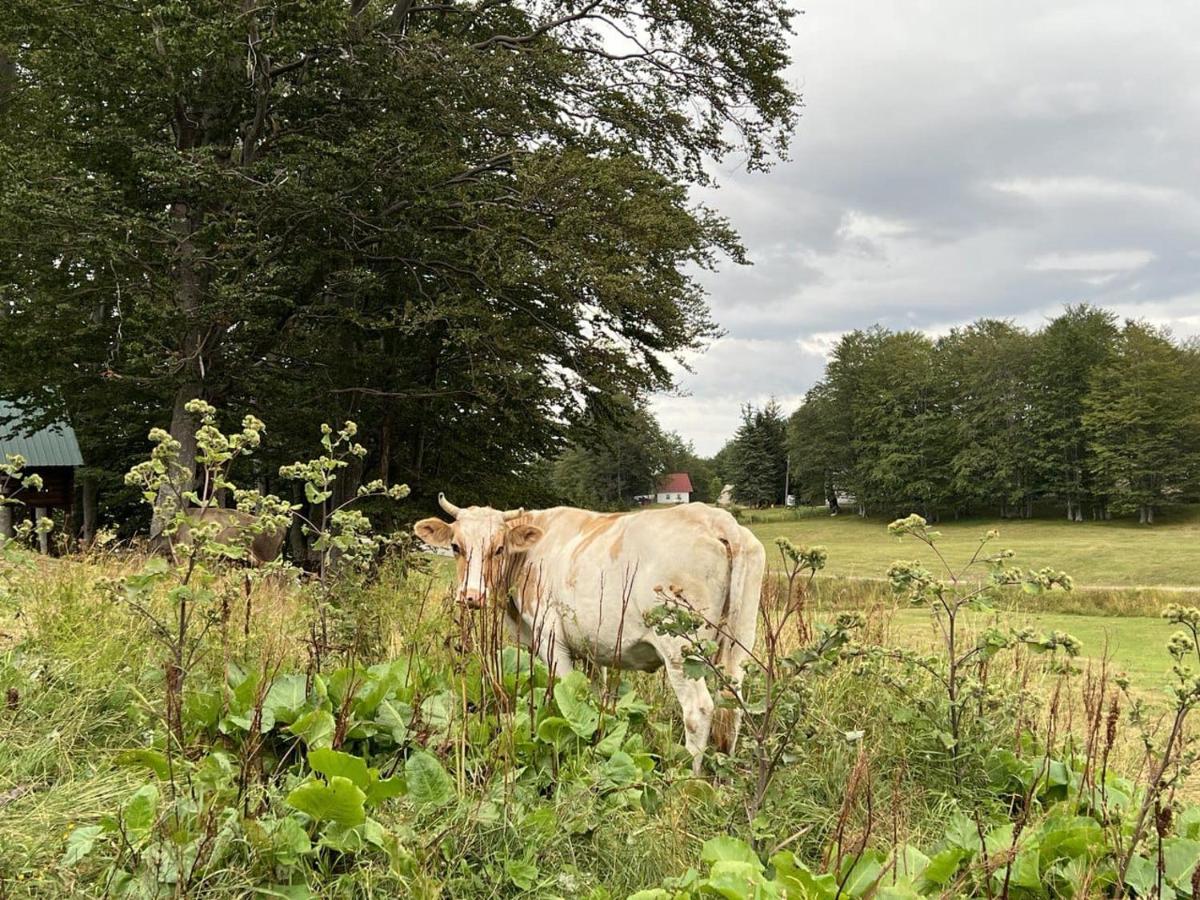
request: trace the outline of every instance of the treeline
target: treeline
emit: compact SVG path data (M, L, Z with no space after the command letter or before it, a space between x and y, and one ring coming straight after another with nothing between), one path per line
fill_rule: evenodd
M967 514L1027 517L1052 509L1074 521L1132 514L1149 523L1164 506L1195 498L1200 484L1200 353L1195 343L1177 343L1165 332L1138 321L1119 324L1112 313L1083 304L1071 308L1036 332L987 318L936 339L915 331L894 332L878 327L845 335L835 347L823 376L787 423L794 489L801 499L838 508L848 500L859 514L920 513L930 520Z

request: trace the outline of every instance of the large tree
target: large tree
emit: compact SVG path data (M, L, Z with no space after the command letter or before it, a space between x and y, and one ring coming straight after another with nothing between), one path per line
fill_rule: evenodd
M1062 503L1068 521L1082 521L1087 511L1094 519L1104 515L1105 500L1094 478L1095 462L1083 423L1085 403L1096 374L1111 365L1119 333L1114 314L1105 310L1082 304L1069 307L1044 327L1037 337L1037 351L1031 362L1031 394L1034 437L1028 449L1041 474L1041 493Z
M1090 392L1085 401L1082 425L1095 459L1095 479L1118 512L1136 511L1142 523L1153 523L1158 510L1187 496L1200 478L1200 369L1193 351L1173 345L1167 335L1146 324L1129 321L1122 330L1111 362L1094 373Z
M0 394L89 423L81 436L92 459L111 436L102 419L167 425L190 453L184 402L196 394L265 419L271 439L266 460L302 453L317 420L351 415L365 421L372 468L425 489L464 486L500 502L514 501L523 468L559 447L571 423L612 394L637 396L670 383L668 358L703 344L715 331L692 271L740 248L726 223L689 199L687 184L705 180L705 161L738 150L756 167L782 148L793 121L794 98L782 78L791 10L780 0L680 3L657 0L510 0L425 4L364 0L151 2L56 4L14 0L0 19L0 300L9 316L0 334L0 358L25 362L0 369Z
M1039 470L1036 454L1030 452L1033 443L1031 374L1037 353L1037 342L1028 332L1005 321L984 319L965 327L953 330L938 342L936 352L945 382L946 414L951 422L953 482L950 489L958 505L970 510L992 509L1002 517L1032 515Z

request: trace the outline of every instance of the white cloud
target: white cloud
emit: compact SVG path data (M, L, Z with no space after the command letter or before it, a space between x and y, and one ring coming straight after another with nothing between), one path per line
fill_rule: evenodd
M1089 253L1051 253L1038 257L1030 263L1029 268L1035 271L1055 271L1116 273L1134 270L1145 266L1156 258L1156 254L1148 250L1131 249Z
M1051 177L1019 177L994 182L989 186L1000 193L1011 194L1036 203L1085 203L1089 202L1170 204L1193 201L1182 193L1171 188L1150 184L1142 184L1091 176L1055 176Z

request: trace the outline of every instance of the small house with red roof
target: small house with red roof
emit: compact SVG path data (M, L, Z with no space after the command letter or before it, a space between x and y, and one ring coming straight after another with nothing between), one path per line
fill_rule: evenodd
M693 487L688 473L672 473L663 477L660 481L657 489L656 500L657 504L677 504L690 502Z

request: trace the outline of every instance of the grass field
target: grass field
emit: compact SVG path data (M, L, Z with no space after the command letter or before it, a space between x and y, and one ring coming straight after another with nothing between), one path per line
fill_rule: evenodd
M1107 655L1113 670L1127 673L1143 693L1155 698L1161 693L1158 688L1167 683L1171 659L1165 649L1166 643L1177 627L1157 617L1123 617L1004 611L992 615L967 615L969 627L997 621L1001 624L1015 627L1031 625L1043 632L1065 631L1079 639L1083 645L1080 663L1099 662ZM938 640L936 629L927 610L909 609L896 611L893 630L899 644L923 651L932 649Z
M1009 520L977 519L937 523L940 549L953 564L968 560L983 533L997 528L1001 535L991 546L1015 550L1015 563L1027 567L1049 566L1072 575L1078 586L1200 588L1200 506L1175 509L1155 526L1140 526L1133 520L1074 523L1056 519ZM863 519L849 513L830 518L822 509L746 511L742 519L772 552L774 539L783 535L797 544L825 546L829 552L827 575L857 577L882 577L891 562L898 559L934 561L931 554L913 540L899 541L888 536L884 519Z

